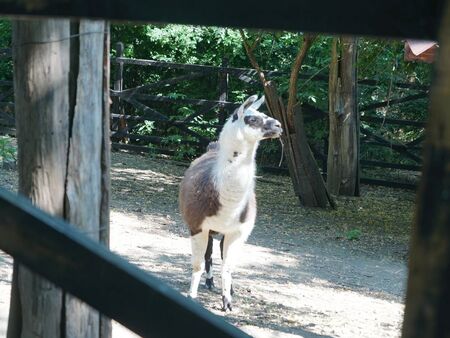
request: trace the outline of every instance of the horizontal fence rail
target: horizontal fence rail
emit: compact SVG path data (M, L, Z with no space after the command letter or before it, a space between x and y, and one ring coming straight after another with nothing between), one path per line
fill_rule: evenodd
M202 152L210 140L200 135L198 131L211 128L219 134L227 115L240 105L228 100L229 83L228 76L235 77L250 86L260 86L257 76L257 72L253 69L230 67L225 59L220 66L192 64L183 64L163 61L125 58L118 51L118 57L112 58L111 62L119 66L115 83L121 83L110 92L113 99L114 112L111 116L114 128L113 137L113 149L125 149L130 151L169 154L177 154L177 145L186 145L195 148L197 153ZM374 150L384 148L398 154L403 161L384 161L371 155L361 159L361 165L364 169L385 168L407 171L420 171L422 158L418 155L421 149L420 144L423 140L422 135L405 144L379 132L375 125L387 126L392 125L417 129L419 136L427 124L423 121L405 120L396 118L377 116L377 109L389 109L394 106L427 99L429 90L427 86L415 83L391 82L392 86L408 91L405 95L401 94L383 101L368 103L359 107L361 124L361 134L360 141L365 153L369 154L368 149ZM151 94L152 90L212 75L218 76L219 86L218 100L207 99L182 98ZM123 68L125 66L141 66L158 69L184 71L186 74L145 84L132 88L123 89ZM302 108L305 122L324 121L328 120L328 112L308 103L303 103ZM160 127L158 136L139 136L132 130L145 121L153 121ZM362 178L362 183L407 188L414 188L415 184L398 182L391 179L382 179L374 177ZM181 133L189 136L195 140L180 139L176 145L164 141L166 136L160 132L170 126L176 126ZM316 159L322 162L322 171L326 176L327 164L327 142L324 138L324 147L310 144ZM191 114L174 120L165 113L177 105L187 105L195 108ZM324 84L328 82L328 74L321 73L311 74L302 74L298 75L302 80L319 82ZM201 117L207 113L211 116L213 110L218 111L219 122L204 120L200 123L193 121L197 117ZM366 86L376 86L380 84L379 80L361 79L357 83ZM266 71L266 77L288 76L288 71ZM378 171L367 175L383 176L382 172ZM151 150L146 147L146 142L152 144ZM123 50L123 46L118 45L117 50ZM405 173L409 178L413 178L410 173ZM284 172L284 170L271 170L277 172ZM193 131L191 127L195 127L197 132Z
M223 81L229 76L234 77L250 86L260 86L255 69L230 67L226 61L220 66L189 64L151 60L125 58L119 52L117 57L111 58L111 63L116 66L114 88L110 92L113 104L111 117L112 127L111 139L113 149L123 149L134 152L170 155L177 155L178 145L193 147L197 153L205 149L211 139L201 134L207 130L219 133L226 118L240 103L228 101L228 80ZM376 116L376 110L390 108L396 105L427 99L429 88L423 84L393 81L392 86L409 91L405 96L393 97L388 100L360 105L361 134L360 143L367 149L384 148L398 153L401 164L370 157L361 159L361 165L365 168L387 168L412 171L418 171L421 166L421 148L422 136L404 144L374 131L368 124L385 126L394 125L401 127L415 128L419 131L426 127L427 122ZM211 75L218 75L220 84L218 99L208 99L182 98L152 94L151 91L166 87L184 83ZM124 65L177 70L188 72L184 74L131 88L124 89L123 77L122 73ZM0 93L0 133L15 135L14 125L13 102L1 102L1 100L13 95L11 81L0 81L5 91ZM175 126L184 137L175 142L160 133L156 135L143 135L135 129L147 121L154 121L162 131ZM308 103L302 103L305 123L328 119L328 112ZM173 107L177 105L186 105L194 108L192 114L174 119L160 106ZM322 161L323 172L326 172L327 141L324 139L324 148L315 146L314 154L317 160ZM309 74L301 73L299 77L307 81L328 82L328 74L323 73ZM213 111L218 112L219 122L205 120L200 123L195 119ZM380 85L380 80L360 79L357 83L368 87ZM267 70L266 75L271 78L288 75L287 71L273 71ZM378 185L382 180L374 179L365 182ZM11 51L5 49L5 56ZM383 185L390 185L387 180ZM394 181L391 186L398 186Z
M0 249L13 256L16 260L103 313L144 337L249 337L248 335L203 308L191 300L184 297L166 284L123 259L81 233L72 226L62 220L53 217L36 208L28 200L0 188Z
M29 15L35 16L80 17L98 19L132 21L188 24L278 30L289 30L307 32L377 36L436 40L439 22L442 14L443 0L432 1L426 0L405 1L395 0L379 0L372 3L368 11L366 1L354 0L337 1L333 0L312 1L300 0L296 1L284 0L277 1L276 6L263 6L259 1L251 0L247 1L229 0L226 7L219 2L198 0L194 3L180 0L171 1L169 6L168 1L158 0L151 1L135 0L128 0L126 7L120 0L97 0L94 7L92 0L62 1L45 1L36 7L35 0L23 0L21 1L1 1L0 14L20 16Z

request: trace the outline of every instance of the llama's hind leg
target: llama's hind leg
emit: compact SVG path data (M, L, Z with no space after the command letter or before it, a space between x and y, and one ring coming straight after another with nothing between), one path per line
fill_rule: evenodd
M222 255L223 260L222 269L222 291L223 311L232 310L232 296L233 292L232 283L232 278L231 274L239 255L241 247L245 239L240 232L237 232L224 235Z
M221 239L220 244L221 258L223 262L223 248L225 236L223 235ZM233 296L234 294L233 284L231 282L230 291L230 295Z
M191 284L189 294L190 298L196 298L199 284L204 268L204 260L205 252L208 244L209 232L203 231L195 235L191 236L192 262L192 273Z
M212 256L213 244L213 238L210 233L208 240L208 246L206 247L205 258L206 281L206 287L210 290L214 288L213 267L212 269L213 264L211 256Z

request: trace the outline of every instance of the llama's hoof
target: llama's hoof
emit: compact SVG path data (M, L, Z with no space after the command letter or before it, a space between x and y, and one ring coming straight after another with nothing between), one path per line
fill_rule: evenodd
M227 310L232 311L232 303L231 298L229 298L224 295L222 297L223 304L222 311L226 312L229 311Z
M206 278L206 280L205 284L207 288L207 289L212 290L215 286L213 277L209 278Z

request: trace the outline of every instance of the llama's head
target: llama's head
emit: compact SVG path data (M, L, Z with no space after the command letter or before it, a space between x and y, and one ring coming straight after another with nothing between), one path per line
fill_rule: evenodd
M254 142L270 138L276 138L280 137L282 130L280 122L275 119L268 116L257 109L264 103L264 95L259 100L257 95L250 96L239 108L237 108L227 122L227 129L235 131L235 135L248 141Z

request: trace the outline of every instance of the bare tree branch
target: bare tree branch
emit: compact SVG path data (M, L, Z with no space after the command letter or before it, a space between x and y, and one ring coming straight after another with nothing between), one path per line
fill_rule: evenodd
M254 50L257 46L259 43L262 36L262 33L259 35L252 45L250 47L249 42L245 35L244 31L240 28L240 32L246 53L254 69L257 71L263 86L265 86L267 82L265 75L263 71L259 65L254 54Z
M311 46L317 35L309 34L304 34L303 42L294 62L292 66L291 71L289 86L288 99L287 109L288 121L289 125L293 126L293 121L294 107L297 102L297 89L298 75L301 67L309 49Z

